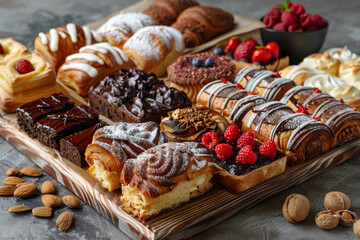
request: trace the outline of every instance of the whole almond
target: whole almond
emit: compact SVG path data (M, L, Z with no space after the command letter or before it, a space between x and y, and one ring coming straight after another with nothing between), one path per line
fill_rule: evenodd
M20 174L20 171L16 168L10 168L6 173L7 176L16 176Z
M57 226L59 230L64 231L68 230L71 226L73 221L73 216L70 212L66 211L62 213L57 217L56 223L56 227Z
M47 218L52 216L52 208L44 206L42 207L37 207L33 209L32 210L32 214L37 217L42 217Z
M62 198L63 203L69 208L76 208L80 206L80 202L78 198L75 197L70 195L67 195Z
M32 196L36 192L37 188L37 186L33 183L26 183L17 188L14 192L14 196L17 197L24 198Z
M38 177L42 175L42 171L37 168L29 166L28 167L24 167L24 168L20 170L20 174L21 173L24 175L32 177Z
M18 177L12 176L5 178L3 181L4 184L9 185L14 185L14 186L20 183L23 183L24 181L24 180Z
M31 182L22 182L24 183L20 183L16 185L16 188L19 188L21 186L28 185L29 183L32 184Z
M8 211L12 213L23 213L31 210L31 208L25 205L15 205L11 207L10 207Z
M54 195L50 194L47 194L42 196L41 200L44 205L44 206L51 207L56 207L60 206L62 202L60 198Z
M0 186L0 196L13 196L14 192L16 189L16 187L14 186L8 185L4 185L6 186Z
M42 184L41 189L41 193L46 194L50 194L55 193L56 189L54 184L50 181L46 181Z

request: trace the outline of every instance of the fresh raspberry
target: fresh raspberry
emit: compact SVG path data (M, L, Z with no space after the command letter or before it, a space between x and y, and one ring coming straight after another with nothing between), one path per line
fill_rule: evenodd
M233 142L239 139L239 138L241 134L239 127L238 127L235 125L231 125L228 127L227 128L224 133L224 138L229 142Z
M281 19L281 7L276 6L276 7L271 8L267 16L271 17L275 23L279 22Z
M260 154L268 158L272 159L276 157L277 149L276 143L272 140L270 140L266 142L259 147Z
M276 72L276 78L281 78L281 76L279 72Z
M33 66L28 60L24 59L21 59L16 63L15 68L20 74L24 74L29 73L29 72L34 71L34 67Z
M250 59L255 49L255 45L254 47L251 45L244 42L240 44L239 44L237 48L235 49L234 54L234 58L238 60L243 59Z
M286 26L289 26L294 24L297 23L298 19L298 17L294 12L286 11L282 13L281 19L282 23Z
M263 22L266 26L266 27L270 28L274 28L273 27L276 23L276 21L270 16L268 15L264 17Z
M279 22L281 23L277 23L273 28L274 30L281 31L286 31L286 27L283 23Z
M324 22L321 16L317 14L312 14L311 19L313 23L317 28L318 29L320 29L324 27Z
M300 33L303 32L305 31L301 28L298 29L294 31Z
M313 117L314 120L319 121L320 121L320 117Z
M227 82L228 81L224 78L221 78L221 80L225 85Z
M0 54L5 54L5 52L1 44L0 45Z
M299 23L302 28L307 28L311 26L312 24L311 16L307 13L304 13L300 15L299 19Z
M253 137L253 136L252 132L248 131L241 135L237 142L237 146L242 147L240 148L244 147L248 145L250 145L253 150L255 150L257 146L257 143Z
M238 83L237 82L236 88L240 90L244 88Z
M300 29L301 29L299 24L298 23L294 23L296 24L293 24L289 26L288 27L288 31L291 32L295 32Z
M293 5L293 3L289 1L287 5L287 8L291 8Z
M303 113L308 115L307 108L304 106L302 105L298 108L297 113Z
M305 10L302 4L297 3L297 4L292 5L291 9L295 14L299 16L300 15L306 12L305 11Z
M310 27L306 28L306 30L307 32L316 30L319 29L315 26L317 25L311 25Z
M257 160L257 156L256 155L252 150L251 146L244 146L239 152L236 158L236 161L243 164L255 164Z
M353 107L351 108L355 111L357 111L357 107Z
M340 103L342 103L343 105L344 101L341 97L340 99Z
M321 93L323 92L319 89L317 88L314 88L314 92L317 93Z
M224 160L232 157L233 155L233 151L232 147L228 144L219 144L215 147L215 151L217 156L220 160Z
M257 95L253 92L248 91L247 94L248 95Z
M202 137L202 145L206 146L204 147L210 150L215 148L219 143L219 137L216 133L212 132L206 132Z

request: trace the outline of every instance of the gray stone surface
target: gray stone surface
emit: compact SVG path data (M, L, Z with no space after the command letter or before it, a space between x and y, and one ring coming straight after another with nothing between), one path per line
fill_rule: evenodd
M352 201L352 210L360 214L360 193L358 189L360 182L360 176L359 157L355 157L337 167L258 205L243 213L239 213L220 224L194 237L193 239L325 239L355 239L351 228L338 227L334 230L327 231L317 228L314 222L314 215L323 209L323 197L329 191L335 190L342 191L349 195ZM0 0L0 38L11 37L31 47L33 40L39 31L47 32L50 27L55 27L70 22L81 24L93 21L128 6L134 2L130 0L79 0L75 1L65 0ZM18 216L7 213L8 208L13 205L25 203L33 207L41 204L39 197L33 197L25 201L20 199L2 197L0 201L0 239L128 239L125 235L104 218L84 203L81 210L71 211L75 217L75 223L69 232L59 232L55 226L56 216L65 209L56 210L53 219L38 219L29 214ZM359 23L360 1L346 0L341 1L331 0L301 0L308 11L321 14L330 21L330 28L323 49L331 47L346 45L355 52L360 52L360 27ZM282 216L281 209L286 196L294 192L306 195L312 203L312 210L309 218L301 224L290 224ZM216 6L235 13L249 16L255 18L259 18L279 1L242 1L234 0L228 1L204 0L200 3ZM8 168L13 167L21 168L25 166L34 165L31 161L0 137L0 179L5 178L5 173ZM28 181L36 182L39 186L44 180L54 180L46 174L39 179L24 178ZM58 196L62 196L72 193L57 182Z

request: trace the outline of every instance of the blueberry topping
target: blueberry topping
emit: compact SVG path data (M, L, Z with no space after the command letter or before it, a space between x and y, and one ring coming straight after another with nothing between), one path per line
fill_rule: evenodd
M211 58L207 58L204 63L204 67L206 68L213 67L214 63L213 59Z
M224 50L223 52L222 48L216 48L212 50L214 51L212 52L216 55L219 55L220 56L224 54Z
M202 60L199 58L196 58L192 59L192 65L197 67L201 67L202 65Z

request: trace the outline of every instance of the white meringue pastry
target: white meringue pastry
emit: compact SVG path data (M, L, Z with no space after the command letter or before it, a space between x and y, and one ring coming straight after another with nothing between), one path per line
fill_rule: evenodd
M343 48L330 48L324 52L329 54L331 58L339 60L342 63L348 63L356 61L360 61L360 56L355 53L351 52L346 46Z

